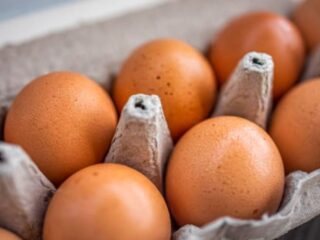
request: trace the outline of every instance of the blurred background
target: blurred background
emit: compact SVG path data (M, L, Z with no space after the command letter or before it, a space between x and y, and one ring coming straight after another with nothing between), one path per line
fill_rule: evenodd
M34 38L43 36L49 33L71 28L80 24L93 22L103 20L135 10L152 6L167 0L27 0L0 0L0 47L8 43L20 43Z
M30 13L43 9L49 8L53 6L56 6L60 4L64 4L72 2L80 1L84 1L82 0L27 0L29 1L21 0L1 0L0 3L0 19L1 21L12 18L22 15Z

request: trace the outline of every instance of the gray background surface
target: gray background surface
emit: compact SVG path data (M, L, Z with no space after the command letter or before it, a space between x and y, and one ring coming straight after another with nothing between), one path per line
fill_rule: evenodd
M0 0L0 21L10 19L19 16L32 13L33 12L43 9L49 8L53 6L58 6L56 5L61 4L68 3L76 1L82 1L80 0Z

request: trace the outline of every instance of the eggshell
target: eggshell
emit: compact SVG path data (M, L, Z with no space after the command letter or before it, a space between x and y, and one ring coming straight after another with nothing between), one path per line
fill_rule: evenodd
M172 137L176 140L188 129L208 116L211 111L214 104L216 93L216 86L214 74L207 60L196 50L184 42L172 39L160 39L146 43L134 51L125 62L114 84L113 91L113 96L118 109L120 112L131 95L141 93L158 95L161 99L165 115Z
M273 142L266 132L255 124L247 120L237 117L225 116L210 119L198 124L186 133L178 142L169 161L166 179L166 194L169 207L175 219L179 225L192 224L201 226L220 217L229 216L244 219L258 219L265 213L271 214L277 211L283 194L284 184L284 172L282 160L278 150Z
M60 186L53 198L50 204L45 218L44 233L44 240L68 240L72 239L81 240L87 240L89 239L100 240L110 239L115 240L134 240L139 239L144 240L170 240L171 231L170 216L164 200L157 188L143 175L137 171L126 166L118 164L99 164L85 168L73 175Z
M275 64L275 70L273 95L276 99L283 94L292 86L299 76L304 63L305 49L303 40L297 28L290 21L283 17L274 13L266 12L255 12L248 13L232 20L226 25L213 41L209 56L211 62L214 68L218 78L221 84L225 82L229 77L242 57L247 53L251 51L263 52L272 56Z
M310 50L314 48L318 45L320 44L320 1L318 0L304 0L295 10L293 13L293 20L300 30L306 42L309 49Z
M0 239L3 240L23 240L16 235L15 234L8 231L2 228L0 228Z
M14 101L9 111L5 124L4 137L7 142L18 144L23 147L44 174L56 185L58 185L73 173L85 167L102 161L109 147L115 130L117 118L116 111L112 102L107 93L98 85L86 77L77 73L67 72L56 72L37 78L24 88Z
M278 147L283 158L286 171L288 173L299 170L310 172L316 169L320 168L320 124L320 78L308 81L299 85L294 88L287 94L283 98L279 103L272 117L272 120L270 128L270 133Z

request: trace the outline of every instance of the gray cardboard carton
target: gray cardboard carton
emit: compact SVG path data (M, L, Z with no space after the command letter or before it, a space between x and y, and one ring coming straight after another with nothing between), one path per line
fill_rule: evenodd
M244 12L256 10L270 10L288 15L298 1L292 0L203 0L179 0L169 2L155 8L148 9L94 24L79 26L78 28L54 34L16 46L6 46L0 50L0 103L9 106L14 97L21 89L25 85L35 77L52 71L63 70L78 71L89 76L110 91L112 76L116 73L125 57L137 46L148 40L160 37L171 37L183 40L205 52L216 31L229 19ZM320 196L320 170L307 174L300 171L289 175L286 180L286 190L284 200L278 213L272 216L265 216L260 220L253 220L247 221L234 219L228 217L220 219L201 228L193 226L184 226L174 233L174 239L206 240L217 239L273 239L280 236L320 214L320 204L318 200Z

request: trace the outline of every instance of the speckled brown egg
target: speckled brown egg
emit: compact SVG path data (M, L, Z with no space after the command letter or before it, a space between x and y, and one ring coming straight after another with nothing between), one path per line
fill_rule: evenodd
M5 229L1 228L0 229L0 239L3 240L23 240L15 234Z
M288 173L299 170L310 172L316 169L320 168L320 124L320 78L316 79L310 80L295 87L287 94L283 98L279 103L272 117L272 120L270 128L270 133L278 147L283 158L286 171Z
M320 47L320 1L318 0L304 0L306 1L302 1L301 5L298 6L293 13L293 20L300 30L306 42L309 49L310 51L314 48L319 45Z
M152 182L139 172L126 166L117 164L98 164L86 168L76 173L64 182L57 191L50 203L45 219L44 230L44 240L87 240L91 239L98 240L169 240L171 235L171 229L170 216L165 202L161 194Z
M291 23L288 19L275 13L267 12L254 12L252 13L247 13L236 18L227 23L225 27L219 32L213 41L209 56L211 62L221 84L225 82L231 74L243 56L250 51L254 51L267 53L273 57L275 70L273 92L273 97L278 98L286 92L294 83L298 78L304 63L305 53L305 46L301 35L296 26Z
M174 39L162 39L149 42L143 45L134 51L125 62L114 84L113 91L113 96L117 107L120 112L130 95L141 93L158 95L161 99L165 115L169 128L174 139L178 139L184 132L194 125L208 116L214 104L216 92L216 86L214 74L208 62L197 50L185 43Z
M91 80L84 76L77 73L69 72L55 72L38 78L33 81L24 88L16 98L9 110L5 124L4 137L6 142L14 143L23 147L44 174L56 185L58 185L73 173L85 167L102 161L109 147L116 127L117 117L115 108L109 96L101 87Z
M277 211L283 194L284 184L284 171L281 157L277 148L267 133L255 124L247 120L237 117L225 116L210 119L200 123L187 132L179 141L174 149L169 162L166 178L166 196L170 210L179 225L192 224L201 226L220 217L230 216L242 219L258 219L265 213L271 214Z

